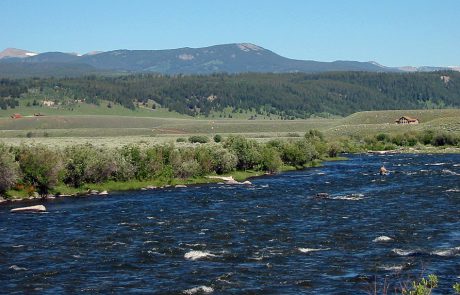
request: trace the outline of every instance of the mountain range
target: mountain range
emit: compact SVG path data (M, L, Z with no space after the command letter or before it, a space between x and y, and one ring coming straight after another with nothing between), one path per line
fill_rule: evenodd
M56 76L77 76L89 74L144 73L179 74L209 74L222 72L231 73L262 72L269 73L292 73L296 72L313 73L340 71L395 72L413 72L422 71L453 70L460 71L460 67L387 67L374 62L342 61L324 62L309 60L300 60L290 59L279 55L269 50L250 43L235 43L199 48L185 48L162 50L118 50L103 52L92 52L82 55L74 53L53 52L37 53L25 50L10 48L0 52L0 77Z

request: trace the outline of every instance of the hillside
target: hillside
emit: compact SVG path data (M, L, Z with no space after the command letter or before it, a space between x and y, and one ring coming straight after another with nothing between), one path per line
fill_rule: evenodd
M77 78L53 78L10 80L0 78L0 108L9 109L19 106L21 101L36 105L45 100L53 100L64 109L75 109L75 100L97 105L102 104L108 107L121 106L131 110L141 108L150 110L159 107L185 115L210 117L214 115L231 117L249 113L255 119L260 116L289 119L314 117L345 116L359 111L401 109L460 108L460 72L399 73L336 72L319 74L241 74L237 75L217 74L206 76L176 76L142 75L107 77L92 76Z
M345 61L323 62L308 60L297 60L283 57L269 50L250 43L237 43L212 46L201 48L184 48L164 50L118 50L82 55L58 52L48 52L30 56L17 55L5 53L5 58L0 58L0 77L57 76L71 76L88 74L97 71L117 73L129 72L134 73L189 74L234 73L260 72L267 73L279 73L302 72L308 73L334 71L369 71L373 72L392 71L400 71L397 69L389 68L370 62ZM73 69L78 66L80 71L63 72L64 64ZM86 72L82 70L81 65L89 66ZM60 69L52 68L50 64L59 65ZM14 70L20 67L20 71Z

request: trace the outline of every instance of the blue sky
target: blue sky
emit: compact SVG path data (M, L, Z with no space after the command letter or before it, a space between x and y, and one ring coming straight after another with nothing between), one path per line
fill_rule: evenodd
M375 61L390 66L413 65L435 65L439 66L460 65L460 1L456 0L393 0L325 0L321 1L299 0L270 1L246 0L169 0L165 1L131 0L127 1L111 0L0 0L0 50L9 47L21 48L39 52L58 51L83 53L94 50L137 49L163 49L185 47L200 47L228 43L251 42L290 58L325 61L342 60Z

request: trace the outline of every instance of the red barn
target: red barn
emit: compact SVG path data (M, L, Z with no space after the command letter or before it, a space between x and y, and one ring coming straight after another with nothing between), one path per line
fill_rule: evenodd
M16 119L24 117L20 114L16 113L16 114L11 115L11 118Z

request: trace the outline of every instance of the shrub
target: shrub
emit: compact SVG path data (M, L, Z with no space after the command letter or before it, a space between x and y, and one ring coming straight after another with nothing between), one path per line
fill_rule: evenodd
M209 138L207 136L201 135L195 135L190 137L189 136L188 141L191 143L205 143L209 142Z
M339 143L338 143L335 142L328 145L328 150L327 152L328 156L332 158L337 157L340 152L341 152L342 148Z
M432 140L431 144L435 146L454 145L456 145L459 141L459 139L453 135L448 133L446 133L442 132L444 133L439 133L435 134Z
M120 153L116 151L97 148L91 145L76 145L78 146L67 147L64 153L66 158L63 182L74 187L79 187L85 183L99 183L111 180L128 180L135 177L135 168Z
M217 174L221 174L226 173L233 171L236 167L238 163L238 159L236 155L230 151L226 149L219 147L220 148L216 148L212 149L212 153L213 169Z
M313 144L305 140L299 140L297 141L293 141L285 143L282 148L281 157L284 162L297 168L302 168L308 163L312 162L313 160L318 158L318 154Z
M53 188L58 183L59 177L63 167L62 160L60 154L54 150L53 151L43 146L33 146L27 147L23 146L18 151L18 157L20 168L24 176L24 180L28 183L36 187L38 192L42 195L47 194L49 190Z
M186 138L180 137L176 139L176 142L186 142L187 141Z
M0 145L0 195L4 193L16 184L19 179L19 168L18 164L14 159L14 155L9 152L6 147Z
M402 294L405 295L428 295L432 294L432 290L438 286L438 279L436 275L434 275L430 274L429 276L428 274L428 279L424 278L423 278L419 281L414 281L412 282L410 287L408 288L403 288L402 290Z
M383 142L386 142L390 140L390 136L388 134L384 133L379 133L381 134L378 134L375 136L376 140Z
M174 178L174 171L172 165L168 164L169 165L165 165L163 169L161 171L157 176L158 179L163 182L170 183L171 183Z
M431 144L433 140L434 135L434 131L430 130L424 130L423 132L419 134L419 139L418 137L419 142L423 143L425 145Z
M453 287L455 294L460 294L460 283L455 283L453 286Z
M216 134L213 138L214 142L218 143L222 142L222 136L218 134Z
M231 136L227 138L223 146L227 148L231 151L237 156L238 160L237 168L245 170L247 169L251 169L260 162L259 146L257 142L253 140L249 140L239 135L237 136Z
M201 174L201 168L198 162L194 159L190 160L188 160L182 163L181 162L180 168L177 172L176 175L181 178L186 178L193 177L197 176Z
M318 139L322 141L324 140L324 137L323 133L318 130L314 129L310 129L305 135L304 137L307 139Z
M213 158L212 149L214 149L214 147L211 148L206 146L199 146L194 149L195 154L194 157L197 161L199 164L201 168L203 173L209 173L213 171Z
M264 146L261 151L261 159L260 163L261 169L270 173L274 173L274 172L278 171L283 164L279 153L277 149L273 147L268 146Z

